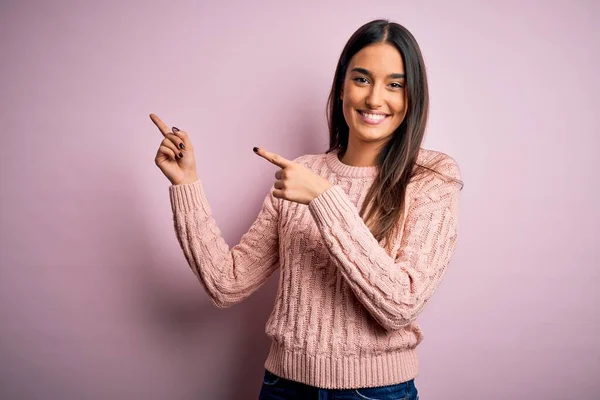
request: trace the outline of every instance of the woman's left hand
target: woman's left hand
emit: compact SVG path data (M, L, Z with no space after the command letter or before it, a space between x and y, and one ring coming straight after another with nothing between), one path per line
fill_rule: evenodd
M288 160L277 154L259 148L255 153L273 164L282 168L275 173L276 182L275 180L273 193L274 197L283 199L307 205L315 198L328 189L333 185L326 179L314 173L304 166L298 163Z

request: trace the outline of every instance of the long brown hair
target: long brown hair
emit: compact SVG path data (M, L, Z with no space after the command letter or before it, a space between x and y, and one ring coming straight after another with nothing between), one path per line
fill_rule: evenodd
M349 129L343 114L342 101L340 97L349 63L353 56L363 48L371 44L386 43L393 45L400 53L404 62L406 79L407 111L403 121L377 156L379 172L367 194L360 213L376 239L381 242L384 238L389 245L397 223L403 216L406 190L408 183L423 172L440 173L435 170L436 160L428 165L421 165L416 162L422 143L428 116L429 98L426 71L421 51L414 37L405 27L387 20L374 20L362 26L350 37L339 58L327 104L327 115L330 137L330 146L326 153L339 149L344 153L348 147Z

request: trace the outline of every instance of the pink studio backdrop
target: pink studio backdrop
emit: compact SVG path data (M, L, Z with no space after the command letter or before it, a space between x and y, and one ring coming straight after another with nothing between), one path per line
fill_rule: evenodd
M460 163L464 180L459 246L445 280L419 320L426 336L419 350L421 369L416 381L422 399L591 399L600 396L599 234L599 124L598 120L600 9L597 1L410 2L406 1L282 2L138 2L12 1L0 3L1 80L0 383L0 399L257 399L268 345L263 328L272 306L278 274L246 302L224 311L214 308L185 261L174 234L166 180L152 161L162 138L147 116L152 112L190 134L196 148L199 173L225 240L233 247L251 224L273 182L274 167L252 153L252 146L262 146L290 158L326 150L325 103L339 53L352 32L368 20L383 17L402 23L416 35L428 65L432 99L430 123L424 147L447 152Z

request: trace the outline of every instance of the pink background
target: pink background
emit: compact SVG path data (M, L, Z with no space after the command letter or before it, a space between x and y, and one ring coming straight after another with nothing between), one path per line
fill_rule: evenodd
M600 397L600 298L599 121L600 8L597 1L417 2L401 1L285 2L144 2L10 1L0 3L1 87L0 399L257 399L268 345L263 328L272 306L278 274L246 302L226 310L215 309L187 265L173 231L167 181L153 162L162 137L147 116L153 111L169 124L189 131L196 149L199 173L224 237L232 247L255 219L277 169L252 153L252 146L262 146L290 158L326 150L325 103L339 53L352 32L370 19L384 17L403 24L417 37L425 57L431 85L431 118L424 146L451 154L460 164L466 185L463 193L460 243L446 278L420 319L426 337L419 349L421 370L416 382L422 399L591 399Z

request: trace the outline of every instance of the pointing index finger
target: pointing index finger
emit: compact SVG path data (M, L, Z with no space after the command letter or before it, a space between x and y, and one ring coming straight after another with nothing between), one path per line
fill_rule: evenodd
M288 160L285 158L275 153L259 148L256 153L263 158L272 163L275 165L279 166L280 168L284 168L292 164L292 161Z
M150 118L153 122L158 128L165 137L168 133L171 133L171 131L167 126L159 117L152 113L148 116L150 116Z

